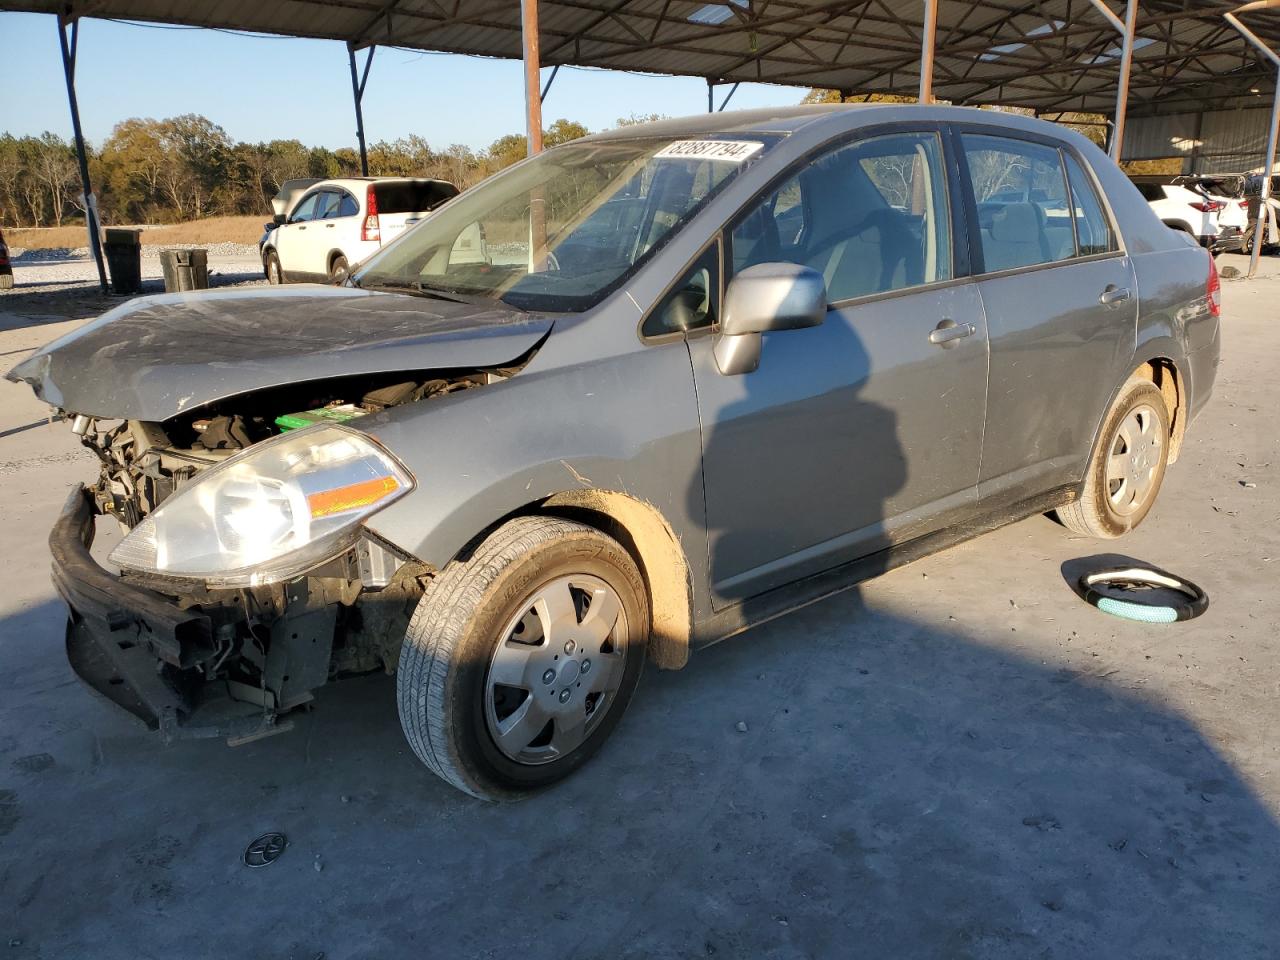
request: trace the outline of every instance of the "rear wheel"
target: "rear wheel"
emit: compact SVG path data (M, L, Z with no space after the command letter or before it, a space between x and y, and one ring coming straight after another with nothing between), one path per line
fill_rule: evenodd
M469 558L449 564L426 590L407 631L396 679L401 725L414 752L433 772L463 791L484 799L513 799L571 774L599 748L625 711L639 679L650 626L644 583L633 559L618 542L589 526L555 518L523 517L505 524L480 544Z
M330 265L328 277L330 283L339 283L345 279L349 272L349 266L347 258L344 255L340 254L333 259Z
M279 285L283 283L282 273L278 256L274 250L269 250L264 259L264 269L268 283L272 285Z
M1160 390L1149 380L1133 379L1126 384L1107 415L1088 466L1079 498L1074 502L1057 510L1058 519L1072 531L1087 536L1102 538L1118 538L1138 526L1148 513L1156 500L1167 467L1170 433L1168 413Z

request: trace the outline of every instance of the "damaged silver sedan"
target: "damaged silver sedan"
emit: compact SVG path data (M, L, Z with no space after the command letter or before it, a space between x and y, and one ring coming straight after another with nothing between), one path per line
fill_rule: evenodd
M380 669L395 674L401 724L417 756L445 780L477 797L510 798L565 777L600 747L627 708L646 660L678 669L693 650L916 557L1020 518L1051 510L1071 530L1098 537L1122 536L1148 514L1191 421L1210 397L1218 354L1218 284L1209 256L1162 225L1118 169L1085 139L1037 120L963 109L889 105L747 112L655 124L584 139L521 163L451 201L335 285L240 289L135 299L45 348L10 372L61 411L102 464L98 479L73 491L51 537L55 581L69 608L67 654L80 677L167 737L216 736L235 742L284 730L327 681ZM89 553L98 524L115 522L125 533L107 558Z

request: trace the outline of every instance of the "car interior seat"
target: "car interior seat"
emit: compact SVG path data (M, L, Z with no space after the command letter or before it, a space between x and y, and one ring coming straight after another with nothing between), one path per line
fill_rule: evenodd
M989 227L982 226L984 259L986 270L991 272L1053 261L1053 255L1047 232L1044 213L1036 204L1028 202L1006 203L992 215Z

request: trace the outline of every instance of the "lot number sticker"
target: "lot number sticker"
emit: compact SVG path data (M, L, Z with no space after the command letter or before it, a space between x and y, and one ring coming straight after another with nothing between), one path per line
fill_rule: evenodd
M752 141L687 140L673 142L653 155L658 159L668 158L679 159L704 159L736 163L741 163L762 149L764 143Z

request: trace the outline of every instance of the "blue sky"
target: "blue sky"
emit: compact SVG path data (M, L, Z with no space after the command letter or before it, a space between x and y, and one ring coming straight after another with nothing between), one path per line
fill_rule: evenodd
M333 148L356 145L346 47L338 42L246 36L205 30L156 28L89 19L81 22L76 86L85 136L100 143L118 121L131 117L166 117L193 111L208 116L237 140L254 141L295 137L308 144ZM416 132L438 149L456 142L480 149L507 132L523 132L522 72L519 62L378 49L364 99L366 131L371 142ZM0 131L21 135L53 131L69 138L71 130L54 17L48 15L0 13L0 70L5 90L0 99ZM544 105L544 122L563 117L580 121L593 130L611 128L622 115L656 113L678 116L706 111L706 85L701 79L663 77L562 68ZM799 103L804 90L764 85L742 85L729 108ZM729 88L720 87L716 105Z

